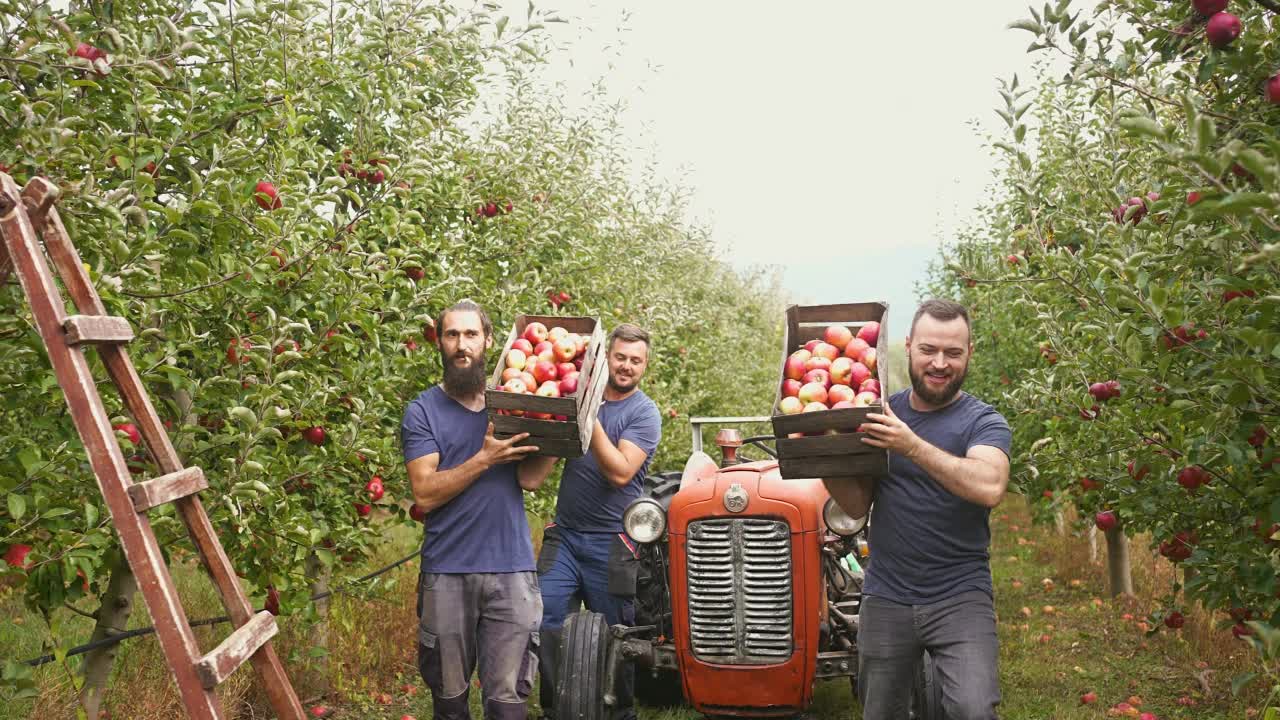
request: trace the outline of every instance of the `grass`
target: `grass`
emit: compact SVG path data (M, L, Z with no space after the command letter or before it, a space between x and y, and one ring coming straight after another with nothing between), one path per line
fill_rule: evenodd
M1170 584L1172 569L1164 560L1145 550L1144 538L1137 538L1131 547L1136 598L1107 599L1103 548L1098 562L1090 562L1085 538L1071 534L1059 535L1052 527L1032 526L1025 502L1013 496L993 514L992 562L1001 645L1002 717L1016 720L1105 718L1113 705L1137 695L1142 709L1162 718L1243 718L1262 701L1261 687L1232 698L1231 678L1254 667L1252 651L1200 610L1190 610L1184 629L1147 635L1141 624ZM417 675L414 661L416 564L412 562L394 572L373 592L337 596L331 608L328 666L309 654L319 628L296 616L283 618L277 646L307 707L322 704L335 709L333 718L395 720L408 713L421 720L431 717L430 698ZM183 718L160 648L153 637L123 643L106 702L111 718ZM67 666L47 665L38 674L39 697L34 701L0 704L0 718L75 718L74 661ZM0 598L0 612L12 620L0 627L0 650L7 659L40 655L49 630L11 594ZM267 705L250 672L238 672L220 691L229 716L244 720L261 717ZM221 614L221 607L196 567L184 563L174 573L192 618ZM831 681L818 687L810 715L820 720L859 718L847 682ZM402 556L418 542L413 528L392 528L381 554L367 563L370 570ZM690 720L695 714L688 709L641 709L640 720ZM89 620L64 613L62 637L86 638L90 630ZM230 629L198 629L201 648L212 648ZM473 717L482 718L478 689L471 694ZM1079 697L1090 690L1099 696L1095 705L1080 705ZM134 627L150 623L139 607L130 624ZM542 526L534 522L536 543ZM530 711L537 715L536 692Z

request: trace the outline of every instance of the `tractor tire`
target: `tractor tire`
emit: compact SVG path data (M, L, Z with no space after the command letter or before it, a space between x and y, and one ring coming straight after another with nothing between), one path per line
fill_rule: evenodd
M941 700L941 689L937 679L931 655L926 651L922 655L917 667L916 676L913 683L911 706L909 710L909 717L913 720L945 720Z
M604 616L599 613L581 611L567 616L563 626L557 679L555 720L607 720L607 709L604 703L606 670L610 636Z

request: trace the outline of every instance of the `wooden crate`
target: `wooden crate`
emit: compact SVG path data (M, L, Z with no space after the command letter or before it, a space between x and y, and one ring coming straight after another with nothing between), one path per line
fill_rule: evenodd
M882 476L887 474L888 452L862 443L865 434L855 432L869 413L883 413L883 405L879 403L864 407L785 415L778 413L783 375L782 370L788 356L810 340L821 337L826 326L835 324L847 326L855 332L871 320L881 324L876 344L877 364L875 375L880 384L883 402L892 392L887 383L888 341L887 319L888 305L882 301L864 303L792 306L787 309L782 355L772 416L780 473L784 479ZM806 433L805 437L789 438L792 433ZM838 434L827 434L834 429Z
M495 428L495 436L504 439L526 431L531 435L517 445L535 445L539 447L538 455L572 458L583 456L587 451L608 375L604 336L599 322L595 318L530 315L519 315L502 349L497 366L490 378L486 390L487 413ZM568 331L589 337L577 389L573 395L565 397L544 397L531 394L512 393L498 390L507 353L531 322L541 322L549 328L559 324ZM515 410L544 413L568 417L567 421L545 420L499 414L497 410Z

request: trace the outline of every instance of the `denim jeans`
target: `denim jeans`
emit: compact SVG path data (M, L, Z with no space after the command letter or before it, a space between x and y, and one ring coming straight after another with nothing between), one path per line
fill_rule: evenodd
M926 648L933 659L936 681L941 687L942 707L946 720L990 720L997 717L996 708L1001 699L997 666L998 648L993 600L985 591L967 591L931 604L907 605L872 596L864 597L861 605L858 639L859 667L858 693L862 704L864 720L902 720L906 718L917 663Z

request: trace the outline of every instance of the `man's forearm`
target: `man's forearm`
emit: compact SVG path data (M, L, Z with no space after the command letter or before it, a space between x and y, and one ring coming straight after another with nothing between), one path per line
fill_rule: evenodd
M823 478L823 483L830 495L845 513L855 519L865 517L869 511L874 491L875 480L871 477L844 477L832 479Z
M631 481L631 475L627 474L628 466L627 459L621 450L613 445L601 424L597 420L591 441L590 448L594 455L600 470L607 480L616 487L622 487Z
M540 488L559 458L535 456L526 459L518 464L517 473L519 485L523 490L532 492Z
M472 457L460 465L444 471L436 471L417 477L411 477L411 488L415 504L428 513L445 504L468 487L478 477L487 470L490 466L477 455Z
M986 462L970 457L957 457L921 439L915 452L907 456L947 490L960 498L985 507L993 508L1003 499L1005 488L999 471Z

